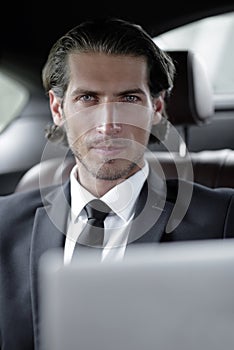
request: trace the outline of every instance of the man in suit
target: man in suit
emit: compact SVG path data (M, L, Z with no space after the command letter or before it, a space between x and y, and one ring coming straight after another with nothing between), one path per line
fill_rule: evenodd
M78 254L86 244L92 249L101 251L102 255L101 259L112 259L121 260L131 244L169 242L187 240L232 238L234 234L234 191L230 189L211 189L185 181L180 181L180 191L177 180L166 180L158 173L152 170L144 157L152 127L159 131L155 136L161 139L161 128L164 128L166 116L164 102L165 96L173 86L174 66L170 57L155 45L148 34L139 26L117 19L84 23L74 28L56 42L51 50L43 70L43 82L45 90L48 94L54 124L47 134L49 139L59 138L67 141L76 161L69 178L64 184L6 196L0 199L0 252L1 256L0 313L0 342L2 350L18 350L39 349L40 327L40 317L38 307L38 265L40 258L44 252L57 247L64 247L64 263L71 263L74 252ZM97 197L107 204L110 211L104 221L104 235L102 243L97 246L92 242L83 244L82 237L87 220L86 204ZM179 201L175 199L180 192ZM174 211L176 205L178 210Z

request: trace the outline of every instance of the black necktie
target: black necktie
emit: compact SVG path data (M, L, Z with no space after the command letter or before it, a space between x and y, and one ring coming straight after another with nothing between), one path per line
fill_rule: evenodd
M86 225L84 229L81 233L78 239L78 243L83 245L87 245L93 247L97 247L101 248L103 246L104 234L104 221L111 209L103 201L96 199L88 203L85 208L87 214L88 220Z

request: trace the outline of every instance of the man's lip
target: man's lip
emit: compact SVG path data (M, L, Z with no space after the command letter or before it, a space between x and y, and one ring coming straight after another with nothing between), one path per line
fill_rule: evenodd
M123 146L108 146L101 145L93 147L92 148L93 150L98 153L108 155L114 155L119 153L126 149L126 147L122 145Z
M108 140L96 142L91 143L90 146L91 148L98 149L108 150L121 149L129 147L129 144L130 140L119 140L115 139L117 140Z

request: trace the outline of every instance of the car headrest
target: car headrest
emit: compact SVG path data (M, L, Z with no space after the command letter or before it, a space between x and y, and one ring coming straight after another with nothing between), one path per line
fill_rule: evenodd
M200 125L208 123L212 117L214 110L211 84L207 74L206 68L199 55L191 51L166 51L172 58L176 68L176 72L174 82L174 86L172 89L167 102L166 103L166 109L169 121L174 125Z

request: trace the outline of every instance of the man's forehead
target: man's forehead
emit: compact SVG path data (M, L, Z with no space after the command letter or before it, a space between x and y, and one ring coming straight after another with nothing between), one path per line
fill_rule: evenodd
M91 51L87 52L73 52L69 54L68 59L69 65L71 66L79 63L80 64L85 63L87 64L95 62L97 64L99 64L109 62L116 64L116 65L121 64L130 65L130 66L134 64L142 65L146 65L147 63L147 58L144 56L135 56L128 54L109 54L102 52L96 52Z
M142 84L147 84L148 80L148 76L146 60L141 57L124 56L126 55L118 56L95 53L76 53L70 55L69 59L70 73L70 83L75 86L72 88L79 88L96 90L100 89L100 85L103 85L111 87L115 87L119 90L130 90L140 88L142 88Z

